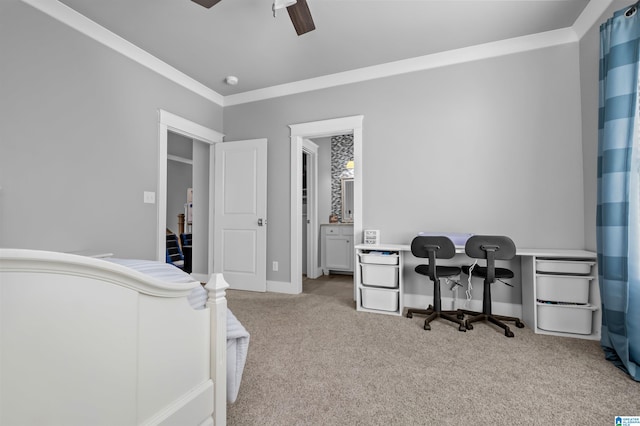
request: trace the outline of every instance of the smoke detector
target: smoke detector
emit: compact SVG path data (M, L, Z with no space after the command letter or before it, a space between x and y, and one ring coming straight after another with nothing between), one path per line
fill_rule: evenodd
M239 80L238 79L236 76L227 76L225 79L225 83L229 85L237 85Z

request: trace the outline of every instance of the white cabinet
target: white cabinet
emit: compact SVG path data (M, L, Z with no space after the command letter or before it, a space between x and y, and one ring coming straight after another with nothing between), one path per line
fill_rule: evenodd
M356 266L355 270L356 280L356 306L358 311L362 311L394 315L401 315L404 308L402 275L403 263L403 251L394 246L370 246L361 244L356 246Z
M523 299L523 319L527 325L534 329L535 333L598 340L600 336L601 322L601 307L597 276L597 267L595 258L582 256L578 252L574 258L565 252L559 257L546 255L522 257Z
M330 271L343 272L353 272L354 259L353 224L331 224L329 225L321 225L321 263L323 274L328 275Z

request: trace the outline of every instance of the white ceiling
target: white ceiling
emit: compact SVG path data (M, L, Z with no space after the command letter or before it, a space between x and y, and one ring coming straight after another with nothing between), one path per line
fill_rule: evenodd
M286 11L274 18L271 11L271 0L223 0L209 10L189 0L58 0L86 17L146 51L221 95L225 96L430 54L558 29L571 27L588 4L589 0L536 0L467 1L455 0L307 0L317 29L302 36L297 36ZM237 86L225 85L224 80L229 74L240 78Z

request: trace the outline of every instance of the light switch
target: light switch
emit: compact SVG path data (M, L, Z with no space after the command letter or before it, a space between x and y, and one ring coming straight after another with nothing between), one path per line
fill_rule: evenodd
M155 192L144 191L144 203L155 204Z

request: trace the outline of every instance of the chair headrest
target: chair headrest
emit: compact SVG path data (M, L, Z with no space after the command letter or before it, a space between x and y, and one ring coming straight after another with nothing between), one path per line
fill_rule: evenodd
M514 242L509 237L505 236L481 235L473 235L467 242L465 246L465 252L469 257L479 259L486 259L488 251L493 251L495 260L508 260L514 258L516 251L516 247Z
M417 236L412 240L411 247L412 254L416 257L425 258L429 258L429 251L435 251L435 258L449 259L455 256L455 246L451 239L445 236Z

